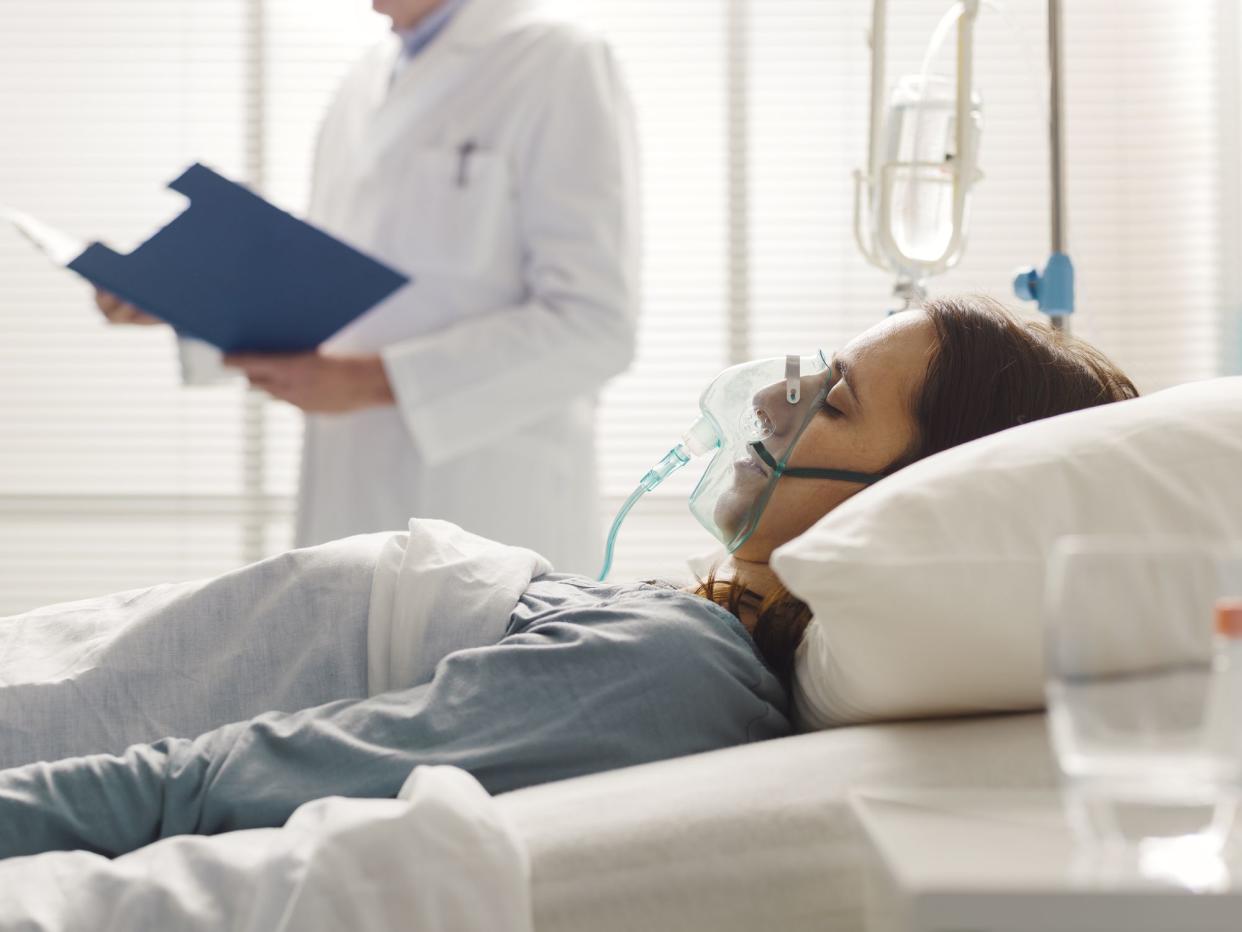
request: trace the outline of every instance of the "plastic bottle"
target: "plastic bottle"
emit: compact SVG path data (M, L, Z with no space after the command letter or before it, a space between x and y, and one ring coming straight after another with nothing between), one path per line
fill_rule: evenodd
M1214 686L1210 702L1209 720L1213 735L1213 742L1220 752L1231 754L1238 769L1242 774L1242 597L1217 599L1214 608L1214 616L1216 640L1214 652L1213 673Z

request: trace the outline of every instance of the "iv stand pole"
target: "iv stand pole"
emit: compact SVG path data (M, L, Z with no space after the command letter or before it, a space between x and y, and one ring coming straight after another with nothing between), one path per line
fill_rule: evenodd
M1062 59L1062 0L1048 0L1048 52L1050 77L1049 126L1051 200L1050 204L1051 254L1042 273L1031 267L1019 269L1014 280L1014 291L1020 299L1037 301L1039 309L1050 317L1051 324L1056 330L1069 331L1069 316L1074 310L1074 268L1066 250Z

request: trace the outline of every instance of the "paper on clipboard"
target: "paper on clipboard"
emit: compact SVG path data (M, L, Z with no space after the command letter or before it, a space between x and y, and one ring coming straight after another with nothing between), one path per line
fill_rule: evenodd
M91 283L173 326L179 336L197 338L223 352L308 353L413 280L410 276L263 199L260 195L196 162L166 186L188 202L181 212L126 254L98 242L84 244L21 212L6 208L3 216L51 258ZM194 347L183 347L182 359L195 363L200 355Z
M60 267L66 267L83 253L88 245L87 241L78 239L22 211L5 206L0 206L0 217L10 222L17 231ZM210 385L237 378L236 372L224 368L220 351L210 345L189 337L179 336L177 340L178 355L183 385Z
M21 234L38 248L58 266L66 267L84 252L88 245L87 241L76 238L43 222L28 214L7 206L0 206L0 216L11 223Z

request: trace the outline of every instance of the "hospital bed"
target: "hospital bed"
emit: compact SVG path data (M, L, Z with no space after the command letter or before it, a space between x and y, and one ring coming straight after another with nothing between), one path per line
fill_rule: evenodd
M508 876L507 916L532 916L538 932L797 929L862 930L866 846L849 804L853 793L948 788L959 791L1048 789L1057 779L1042 711L1041 598L1046 556L1058 534L1101 530L1135 537L1176 532L1198 539L1242 543L1242 377L1185 385L1150 397L1041 421L955 448L908 467L845 504L773 556L773 567L816 615L797 657L795 705L806 734L516 790L491 799L476 785L475 801L459 810L465 830L491 825L516 843L490 876L481 869L480 847L455 841L401 800L317 800L300 809L283 829L170 838L112 862L80 853L12 859L45 889L78 895L91 871L96 902L134 901L134 878L142 877L151 907L194 908L199 891L236 905L242 889L261 892L281 917L286 897L323 919L322 899L378 929L419 927L407 905L419 881L429 903L455 883L470 903ZM425 841L446 844L432 854L414 846L421 825ZM360 818L382 831L379 837L352 831ZM334 811L345 835L323 832ZM129 886L118 900L114 883L123 872ZM169 863L207 870L177 875ZM51 900L31 895L32 905L43 910ZM219 928L209 914L197 928ZM299 870L319 866L304 884ZM330 857L306 859L311 848Z
M541 932L634 932L657 929L744 932L766 929L854 932L863 929L864 846L847 801L853 790L919 787L1043 789L1056 783L1043 714L1020 714L846 727L529 788L500 796L501 809L515 822L532 855L535 929Z
M1065 533L1112 533L1137 541L1172 533L1202 544L1242 546L1242 377L1186 384L1143 398L1041 421L955 448L909 467L845 504L774 556L773 567L816 614L798 656L795 696L800 719L822 729L788 738L516 791L498 798L532 852L534 925L541 932L708 929L718 932L764 929L853 931L863 929L864 843L848 802L853 792L943 788L970 790L1045 790L1058 784L1043 707L1042 597L1047 553Z

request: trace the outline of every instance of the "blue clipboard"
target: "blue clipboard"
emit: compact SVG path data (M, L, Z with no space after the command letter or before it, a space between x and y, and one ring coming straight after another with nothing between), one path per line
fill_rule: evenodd
M198 163L193 165L167 186L190 199L190 207L126 256L95 242L68 263L68 267L101 288L170 323L179 333L206 341L224 351L293 352L310 350L411 280L407 276L277 208L254 193Z

